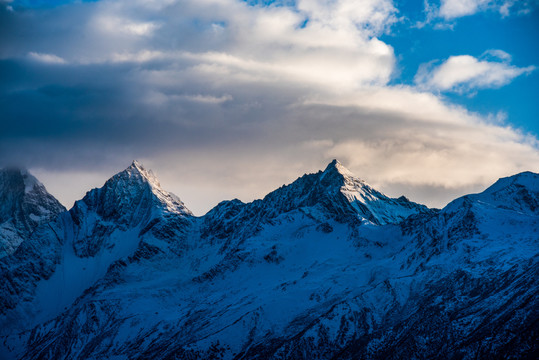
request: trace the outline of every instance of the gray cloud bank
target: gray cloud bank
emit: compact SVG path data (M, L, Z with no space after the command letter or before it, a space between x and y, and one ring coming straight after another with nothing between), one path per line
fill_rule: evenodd
M90 186L99 186L110 174L127 166L136 157L155 170L166 188L178 194L195 212L202 213L220 200L235 197L249 201L306 172L316 171L335 156L368 182L392 195L403 194L432 206L440 206L458 194L479 189L500 177L525 170L538 171L539 147L537 139L498 122L496 116L475 114L421 88L389 85L396 63L393 48L378 39L397 19L392 1L366 0L359 8L354 1L298 1L295 7L260 7L233 0L142 1L107 1L68 5L52 9L11 11L0 5L0 165L18 163L32 169L67 206Z

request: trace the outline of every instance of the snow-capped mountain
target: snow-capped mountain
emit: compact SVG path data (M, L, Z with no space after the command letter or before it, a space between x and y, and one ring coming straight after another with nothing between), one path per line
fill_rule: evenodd
M48 193L43 185L34 177L24 169L12 168L0 169L0 258L13 253L23 240L27 239L37 226L50 221L65 209L52 195Z
M11 255L0 260L0 315L1 329L0 356L9 359L100 359L104 358L133 359L367 359L535 357L539 325L538 266L539 235L539 174L525 173L499 181L483 193L457 199L439 212L403 199L390 199L355 177L335 160L322 172L305 176L247 205L238 200L223 202L203 217L194 217L177 197L162 190L154 176L137 163L107 181L103 188L92 190L69 211L42 226Z
M251 236L265 224L273 224L282 214L298 212L322 224L332 221L354 225L362 224L381 225L400 222L412 214L428 214L434 212L425 206L411 202L403 196L397 199L390 198L370 186L364 181L356 177L335 159L324 170L317 173L304 175L292 183L282 187L270 193L262 199L246 204L236 200L222 202L204 217L207 226L204 227L203 236L210 234L219 238L230 239L235 236Z
M429 209L425 206L411 202L404 197L396 199L390 198L369 186L366 182L356 177L336 160L333 160L323 172L303 176L288 186L283 187L269 194L260 202L264 207L277 214L300 208L322 208L325 213L339 221L350 220L354 222L360 221L366 223L381 225L400 222L412 214L423 213L428 213Z
M164 191L153 174L134 161L130 167L108 180L102 188L89 191L83 199L76 202L72 209L59 215L55 220L38 227L29 239L23 242L13 254L4 258L0 266L0 277L10 280L0 283L0 334L28 328L55 317L98 280L104 276L111 264L134 253L139 246L139 238L146 233L151 233L155 241L165 241L173 237L176 241L182 237L191 214L177 197ZM170 246L175 249L181 245L175 243Z

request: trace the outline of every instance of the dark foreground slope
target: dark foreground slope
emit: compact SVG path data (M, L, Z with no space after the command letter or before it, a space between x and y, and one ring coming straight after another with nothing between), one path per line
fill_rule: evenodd
M497 357L534 358L537 352L538 313L539 175L527 172L499 181L483 193L457 199L439 212L401 198L391 199L356 178L336 161L323 172L307 175L253 203L223 202L203 217L193 217L177 197L162 190L154 176L136 163L87 196L20 246L14 254L1 260L2 292L1 318L3 330L0 353L4 358L107 359L329 359L490 358Z

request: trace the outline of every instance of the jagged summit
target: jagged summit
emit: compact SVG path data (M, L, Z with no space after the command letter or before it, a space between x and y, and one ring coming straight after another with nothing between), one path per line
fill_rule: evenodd
M157 178L151 170L147 170L140 162L134 160L131 165L124 170L114 175L106 182L102 188L93 190L87 193L85 197L82 201L91 206L98 209L102 213L116 216L119 215L132 214L133 212L150 211L163 211L187 215L193 215L177 196L164 190L161 186Z
M26 168L18 167L7 167L9 168L0 169L0 188L4 190L4 191L8 190L18 192L23 192L28 193L35 190L39 191L40 189L44 187L35 177L30 174Z
M377 225L382 225L390 223L398 223L413 214L430 212L426 206L414 203L405 198L393 199L372 188L364 181L356 177L337 160L333 160L323 171L302 176L292 183L281 187L265 196L262 200L258 200L253 203L240 206L241 210L236 206L230 206L226 204L221 204L210 214L214 215L221 212L226 205L230 212L229 217L234 216L247 219L270 219L292 211L306 211L313 216L323 219L333 219L339 222L366 223Z
M320 184L327 187L330 193L334 191L335 187L339 188L335 195L337 198L342 197L345 199L344 203L347 203L359 217L364 219L369 222L379 225L390 223L396 223L413 214L420 213L427 213L429 210L426 206L414 203L403 197L397 199L391 198L372 187L363 180L357 177L338 160L334 159L326 168L320 177Z
M355 175L338 160L335 159L329 163L325 169L320 175L320 181L326 186L330 187L335 186L339 187L344 186L347 184L354 183L368 186L368 184L364 181Z
M327 166L323 172L323 176L328 176L326 175L334 174L334 175L338 174L344 177L354 177L354 174L340 162L336 159L333 159Z
M343 169L348 170L342 165L343 164L336 159L333 159L326 167L324 171L324 172L328 172L336 170L337 170L338 172L339 168L345 168Z
M330 162L320 176L320 181L324 186L331 187L338 187L345 190L355 191L359 189L363 189L365 193L376 193L377 195L385 196L384 194L376 190L365 181L357 176L340 162L336 158Z
M142 191L143 189L147 187L158 192L165 192L161 187L160 182L152 171L144 167L143 164L136 160L134 160L125 170L121 171L114 175L105 183L104 187L109 187L122 188L127 191L132 192Z
M146 183L155 188L161 189L161 186L157 178L154 173L150 170L145 168L142 163L134 159L130 166L124 170L113 176L110 180L120 180L118 181L126 180L131 184L136 183Z

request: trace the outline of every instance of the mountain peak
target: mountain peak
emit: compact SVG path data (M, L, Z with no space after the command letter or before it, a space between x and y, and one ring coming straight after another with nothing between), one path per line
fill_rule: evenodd
M191 215L191 213L177 196L164 190L161 186L157 178L151 170L147 170L141 163L135 160L124 170L114 175L106 182L102 188L92 190L81 200L91 208L93 208L106 219L118 216L122 217L127 222L132 222L131 217L135 216L135 213L147 211L163 211L171 213L177 213L185 215ZM143 221L139 218L136 223Z
M532 191L539 192L539 174L527 171L512 176L501 178L497 181L491 186L485 190L485 193L494 193L513 186L523 187L528 189Z
M389 197L369 186L366 182L355 176L337 160L332 160L324 170L314 174L306 174L290 184L282 187L268 194L263 200L269 210L267 212L271 214L281 213L303 208L316 207L324 210L320 213L344 221L348 219L379 225L399 222L410 215L420 213L426 213L430 211L426 206L414 203L404 198L394 199Z
M41 183L24 168L18 167L8 167L10 168L0 169L0 177L1 181L0 185L5 188L10 186L10 191L15 191L20 189L24 189L24 193L28 193L32 191L36 187L44 187Z
M350 178L356 178L354 174L340 162L336 159L334 159L329 163L325 169L322 174L322 178L329 177L327 176L333 177L337 175L339 175L345 178L345 179Z
M140 172L141 173L145 173L149 171L144 167L144 166L142 163L137 160L133 160L131 164L127 169L131 169L131 170Z
M0 169L0 193L8 193L12 196L17 196L21 197L31 195L29 196L40 195L48 195L44 185L39 180L29 173L27 169L22 167L7 167L9 168Z
M539 174L527 171L512 176L501 178L481 193L465 196L464 199L470 199L478 201L484 204L486 203L496 207L528 214L535 216L539 213ZM463 198L460 198L450 203L446 208L452 209L457 205L461 203Z
M143 182L147 182L150 186L155 187L161 189L161 186L157 178L154 173L150 170L145 168L142 163L134 159L130 166L123 171L116 175L122 177L127 176L128 178L138 180Z
M338 165L342 165L337 159L333 159L328 165L327 167L336 167Z

